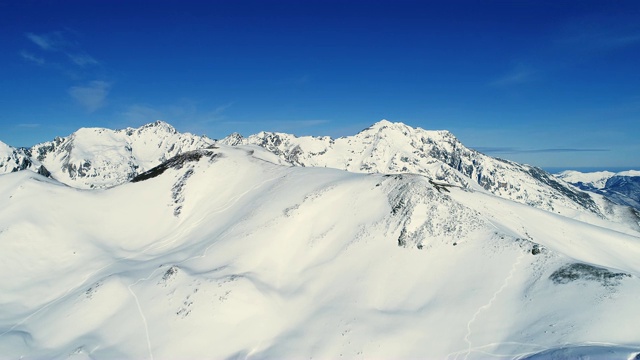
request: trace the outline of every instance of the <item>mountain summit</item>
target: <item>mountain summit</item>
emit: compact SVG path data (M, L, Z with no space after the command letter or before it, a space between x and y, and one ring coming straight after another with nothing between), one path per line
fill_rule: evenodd
M639 228L637 213L612 204L601 195L590 195L538 168L488 156L464 146L453 134L445 130L431 131L382 120L354 135L339 138L303 136L272 132L262 132L245 138L236 133L218 141L187 133L182 134L166 122L159 121L136 128L113 130L101 128L83 128L68 136L27 148L12 148L3 144L0 148L0 170L7 172L29 170L49 176L69 186L84 189L113 187L125 183L176 155L195 150L210 147L215 144L235 146L259 146L276 155L283 164L306 167L326 167L361 173L397 174L408 173L419 174L436 181L469 189L479 189L510 200L567 216L574 216L575 211L593 214L601 218L626 224L634 229Z
M253 145L230 146L220 143L176 155L120 185L97 191L80 190L26 170L0 175L0 274L0 327L0 355L13 359L173 359L412 358L456 359L517 358L523 359L578 358L636 359L640 351L640 306L640 232L612 223L575 203L576 210L564 216L496 196L454 168L449 171L469 183L467 187L422 174L350 172L326 167L294 166L264 148ZM163 155L168 142L145 135L153 128L117 132L86 128L59 142L49 156L69 154L98 164L90 151L129 144L137 162L147 148L150 160ZM429 134L396 124L367 129L351 139L357 149L369 149L374 158L393 150L391 141L408 138L426 149L455 147L461 155L467 152L446 133ZM332 140L321 138L308 143L326 145L329 156L350 138ZM446 164L426 153L420 160L431 160L437 170ZM348 147L341 149L359 165L365 156L351 153ZM180 135L157 129L163 140ZM450 141L429 145L441 135Z
M7 172L25 169L35 170L33 166L22 166L10 168L16 161L43 166L53 178L70 186L84 189L95 188L107 188L127 182L138 174L156 166L174 156L187 151L203 148L212 145L214 140L186 133L182 134L166 122L159 121L137 128L128 128L120 130L113 130L102 128L82 128L67 137L58 137L52 141L39 144L27 149L5 149L4 152L15 155L4 156L6 160L0 164L0 168Z
M291 164L308 167L329 167L355 172L392 174L407 173L421 174L435 180L470 189L483 189L501 197L556 213L569 214L577 210L590 212L606 218L628 218L626 211L612 208L601 198L594 198L538 168L488 156L466 147L448 130L431 131L382 120L354 135L335 139L328 137L297 136L281 133L263 132L243 138L236 133L218 142L229 145L254 144L269 150Z

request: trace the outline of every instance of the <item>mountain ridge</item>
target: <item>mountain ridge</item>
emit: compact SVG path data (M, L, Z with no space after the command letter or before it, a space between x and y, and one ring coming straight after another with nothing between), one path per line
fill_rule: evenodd
M171 125L163 121L158 121L136 128L129 128L114 130L103 128L82 128L66 137L57 137L51 141L37 144L29 148L12 149L18 156L4 161L4 172L14 171L7 166L21 155L29 162L43 166L57 180L71 186L86 189L111 187L125 183L137 175L183 152L213 145L213 140L200 136L179 132ZM34 170L31 166L19 168L15 171L24 169Z
M277 155L279 163L305 167L328 167L355 172L388 174L415 173L439 181L469 189L482 189L500 197L572 217L576 211L592 213L615 221L631 222L632 228L640 227L640 221L628 220L634 217L606 202L609 200L589 195L537 168L491 157L464 146L453 134L446 130L426 130L382 119L355 135L337 138L302 136L264 131L247 137L234 133L220 140L179 132L166 122L158 121L135 128L116 130L100 128L83 128L66 137L20 149L5 147L5 156L0 155L0 168L5 172L24 170L38 171L70 186L85 189L103 189L123 184L179 154L220 144L235 146L257 146Z
M616 173L608 171L585 173L573 170L568 170L555 175L555 176L568 182L585 191L602 195L614 203L626 206L631 206L640 212L640 171L634 170L629 170Z
M590 212L582 214L602 223L590 224L495 196L481 188L451 187L418 174L368 174L321 167L292 166L261 147L246 145L232 147L220 144L213 148L183 153L160 165L165 169L137 181L98 191L80 190L24 170L0 176L0 272L14 275L0 278L0 353L8 357L91 359L134 358L170 359L175 358L429 358L468 359L545 357L570 352L577 357L603 353L614 359L630 359L640 353L637 297L640 292L640 232L625 231Z
M445 130L430 131L419 128L412 128L404 124L382 120L354 135L335 139L328 137L299 137L283 133L263 132L243 138L236 133L218 142L229 145L251 144L263 147L291 163L300 166L326 166L355 172L378 173L416 173L467 188L475 188L479 186L497 195L551 211L563 206L602 214L602 210L589 196L567 184L558 181L541 169L497 158L492 158L477 151L465 147L453 134Z

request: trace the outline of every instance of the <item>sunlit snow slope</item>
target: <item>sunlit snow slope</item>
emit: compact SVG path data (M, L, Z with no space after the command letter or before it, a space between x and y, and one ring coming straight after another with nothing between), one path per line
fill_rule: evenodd
M638 213L612 203L635 206L635 203L616 201L627 194L628 184L638 186L625 180L617 185L616 198L588 194L538 168L490 157L466 147L447 131L429 131L383 120L353 136L334 139L327 137L298 137L288 134L263 132L243 138L236 133L218 142L225 145L253 144L258 145L277 155L280 163L309 167L328 167L357 172L390 174L409 173L422 174L431 178L471 189L484 189L501 197L566 216L580 218L585 214L596 214L601 218L624 224L632 229L640 230L640 217ZM27 148L14 148L0 143L0 173L28 170L34 171L76 188L87 189L103 189L123 184L143 172L178 154L211 146L215 141L205 137L178 132L166 122L159 121L134 129L111 130L100 128L82 128L69 136Z
M383 120L355 135L335 139L328 137L298 137L289 134L264 132L244 138L237 134L233 134L219 142L230 145L253 144L263 147L298 166L328 167L367 173L410 173L423 174L432 178L472 189L483 188L499 196L542 209L568 215L576 211L595 213L610 219L617 218L607 207L599 205L589 195L558 179L538 168L488 156L464 146L454 135L447 131L429 131Z
M481 189L454 188L420 175L357 174L334 169L282 166L276 156L256 146L219 147L184 153L122 185L105 190L78 190L25 170L0 176L0 271L6 276L0 277L0 358L114 359L261 358L411 358L466 359L494 357L539 357L562 354L588 355L607 354L607 358L633 359L640 351L640 234L600 219L603 226L595 226L495 196Z
M0 143L0 173L26 169L38 171L42 165L54 179L73 187L86 189L93 188L106 188L125 183L138 174L147 170L178 154L210 146L214 140L186 133L179 133L170 125L160 120L138 128L130 128L119 130L113 130L101 128L83 128L64 138L58 137L52 141L25 148L14 149Z

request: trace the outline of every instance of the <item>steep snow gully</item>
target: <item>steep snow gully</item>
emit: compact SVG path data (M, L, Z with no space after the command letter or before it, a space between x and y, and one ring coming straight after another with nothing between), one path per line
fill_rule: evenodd
M354 358L523 359L576 358L639 359L640 350L640 235L637 222L625 209L526 166L490 158L463 147L449 132L432 132L383 121L350 138L297 138L285 134L263 133L247 138L236 136L218 141L178 133L164 122L126 130L86 129L32 149L11 150L10 162L24 156L36 165L0 176L0 272L12 275L0 278L0 359L217 358ZM110 153L93 155L107 134ZM69 177L68 165L91 163ZM43 163L51 171L50 178L35 172Z

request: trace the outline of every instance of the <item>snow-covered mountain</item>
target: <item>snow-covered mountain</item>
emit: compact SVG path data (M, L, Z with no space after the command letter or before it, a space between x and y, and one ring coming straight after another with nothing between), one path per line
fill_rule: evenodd
M226 145L253 144L263 147L295 165L311 167L328 167L367 173L411 173L422 174L436 180L470 189L482 188L501 197L546 210L568 215L576 211L587 211L611 218L617 218L621 209L615 209L602 199L596 199L566 183L557 179L539 168L491 157L466 147L449 131L429 131L383 120L353 136L334 139L327 137L298 137L289 134L264 132L244 138L238 134L233 134L219 142Z
M25 153L25 149L12 147L0 141L0 174L26 170L31 170L45 176L49 176L50 175L46 169L37 161L32 160L30 156Z
M327 137L298 137L289 134L264 132L244 138L236 133L216 143L227 145L254 144L276 154L282 163L311 167L328 167L357 172L390 174L409 173L421 174L435 180L469 189L484 189L498 196L549 211L574 217L576 213L594 213L604 218L625 223L634 228L640 228L638 214L612 204L601 196L587 194L537 168L487 156L464 146L449 131L429 131L383 120L353 136L334 139ZM28 148L14 149L5 145L0 148L0 156L4 159L0 169L6 173L24 169L40 172L70 186L83 189L112 187L127 182L139 174L178 154L212 146L215 140L186 133L182 134L165 122L158 121L136 129L111 130L100 128L83 128L65 138L60 138Z
M101 191L79 190L26 170L0 176L0 271L7 276L0 277L0 358L104 359L251 358L431 358L444 359L529 358L596 356L611 359L634 359L640 354L640 233L585 212L586 223L499 197L479 188L451 186L418 174L364 174L324 168L281 165L281 158L257 146L220 146L185 152L121 185Z
M584 173L572 170L567 170L555 175L557 177L578 187L583 190L603 195L612 202L622 205L631 206L640 211L640 171L631 170L615 173L607 171Z
M185 133L179 133L170 125L160 120L135 129L131 128L116 130L100 128L83 128L67 137L57 138L52 141L36 145L28 149L15 149L5 146L0 148L0 155L6 158L0 170L7 172L25 169L39 170L41 165L57 180L65 184L82 189L97 188L106 188L125 183L137 175L161 163L174 156L185 152L210 146L214 141L208 138ZM16 162L20 163L18 167L14 166ZM35 167L31 163L40 165Z

